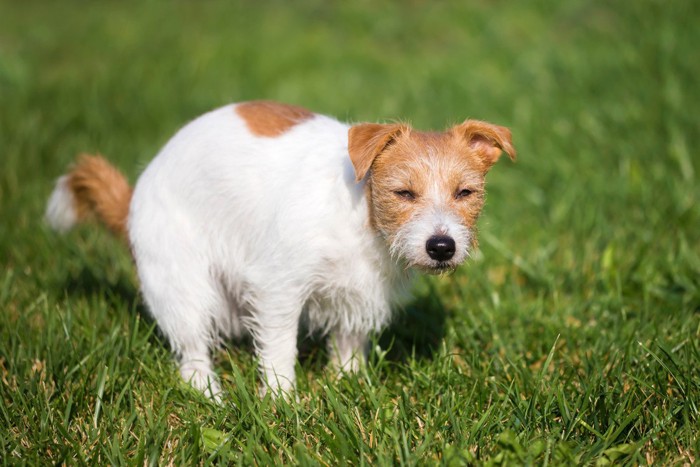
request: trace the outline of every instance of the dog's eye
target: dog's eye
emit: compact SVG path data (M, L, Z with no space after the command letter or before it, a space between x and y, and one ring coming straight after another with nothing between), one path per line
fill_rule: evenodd
M466 197L470 196L473 192L473 190L467 189L462 189L457 193L455 197L458 199L466 198Z
M413 192L409 190L397 190L393 192L397 195L397 196L407 200L415 200L416 196L415 196L414 192Z

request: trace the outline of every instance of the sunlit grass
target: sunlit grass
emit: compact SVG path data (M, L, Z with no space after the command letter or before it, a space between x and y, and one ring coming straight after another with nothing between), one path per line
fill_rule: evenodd
M192 463L196 462L338 464L590 463L679 464L698 462L700 414L700 206L697 59L699 9L691 2L502 2L467 5L460 2L353 2L342 4L311 1L286 2L0 2L0 460L13 463ZM325 356L318 342L304 343L297 401L259 400L255 360L247 345L229 347L215 356L226 394L223 406L211 404L181 382L167 349L144 310L127 249L101 229L87 225L61 238L42 224L44 204L54 181L80 151L101 151L133 179L179 126L205 111L228 102L255 98L278 99L351 121L404 119L421 128L441 128L471 116L512 127L519 158L516 164L501 160L488 177L488 201L480 222L480 254L453 276L421 280L416 286L416 300L378 340L369 365L360 376L337 381L323 370Z

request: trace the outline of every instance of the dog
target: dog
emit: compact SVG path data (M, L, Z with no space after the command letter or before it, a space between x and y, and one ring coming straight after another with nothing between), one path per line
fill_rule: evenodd
M100 156L82 156L72 170L58 179L45 213L51 226L60 232L93 215L129 242L146 305L176 356L182 378L217 401L222 391L212 366L211 351L224 339L252 336L262 375L262 393L285 394L294 388L298 331L303 321L311 332L327 333L330 362L340 373L357 371L366 357L369 335L389 323L393 306L404 298L414 270L435 274L451 271L467 259L477 244L476 222L484 204L485 175L504 151L513 160L516 155L508 128L471 119L441 132L421 132L404 123L363 123L350 125L296 106L268 101L250 101L230 105L208 112L183 127L150 162L132 190L123 175Z

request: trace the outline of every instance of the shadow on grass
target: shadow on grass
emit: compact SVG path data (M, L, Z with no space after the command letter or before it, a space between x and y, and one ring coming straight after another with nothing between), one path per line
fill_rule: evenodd
M392 361L403 362L409 359L431 359L445 337L447 312L442 301L437 293L431 287L431 293L416 298L405 307L403 311L398 312L392 324L379 335L378 342L381 348L388 351L387 358Z
M383 350L387 352L386 360L401 363L413 359L432 359L445 336L447 312L442 301L437 293L431 288L430 293L413 299L403 310L397 311L396 316L390 326L380 333L375 342ZM299 358L302 366L320 370L325 366L328 360L326 349L327 337L316 335L308 336L304 334L299 340ZM369 358L373 358L371 351Z
M401 310L397 312L392 324L378 336L377 342L382 349L387 351L387 359L396 362L404 362L410 359L431 359L445 336L445 325L447 313L439 295L431 288L430 293L417 297ZM137 313L150 325L154 321L141 298L136 280L127 273L121 273L114 277L109 277L101 271L87 266L67 276L57 288L74 297L86 297L103 296L112 305L120 309L128 309L130 313ZM299 340L299 359L303 366L321 369L327 363L328 357L326 353L326 337L317 335L308 336L303 330ZM226 342L228 347L238 347L253 352L253 347L249 338ZM158 343L169 347L161 332L157 331L152 337L156 339Z
M139 292L134 280L126 273L122 273L114 278L110 278L101 272L89 267L83 267L76 272L73 272L64 278L63 283L57 287L72 297L79 297L104 296L111 304L121 304L131 309L135 308L131 304L136 303L136 308L138 312L146 312L145 307L139 296Z

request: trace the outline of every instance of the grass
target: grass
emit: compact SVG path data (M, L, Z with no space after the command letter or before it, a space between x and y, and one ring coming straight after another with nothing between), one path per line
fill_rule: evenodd
M700 189L698 147L700 9L691 1L470 2L294 2L77 2L0 2L0 460L13 464L297 463L302 464L692 464L700 460ZM181 383L167 350L143 308L127 249L101 229L87 225L61 238L42 224L44 204L54 181L80 151L101 151L134 179L160 146L186 121L225 102L268 97L301 105L351 121L405 119L422 128L439 128L472 116L512 127L520 157L516 165L502 160L489 175L489 199L480 223L482 248L476 259L452 276L422 279L416 286L416 300L378 340L369 365L359 377L336 381L322 369L325 357L317 344L307 344L299 369L298 401L258 400L256 360L246 346L225 348L215 356L226 393L223 406L213 405Z

